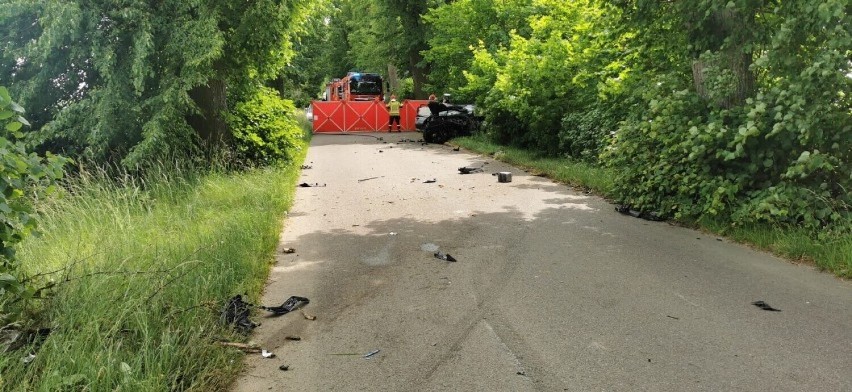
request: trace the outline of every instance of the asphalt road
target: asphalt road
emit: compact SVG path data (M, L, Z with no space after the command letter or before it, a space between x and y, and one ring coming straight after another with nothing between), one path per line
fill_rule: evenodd
M315 135L302 181L328 186L298 189L296 202L285 223L280 246L296 248L296 254L278 254L264 297L265 305L279 304L293 294L311 298L305 312L318 318L312 322L297 312L274 318L262 317L252 340L275 353L277 358L263 359L259 354L247 355L247 369L233 389L242 391L852 391L852 283L710 235L660 222L650 222L618 214L608 202L487 158L441 146L393 142L405 138L420 138L418 133L381 134L389 144L368 135ZM491 172L512 171L513 183L498 183ZM457 167L483 165L484 172L460 176ZM435 246L459 260L452 263L433 258ZM761 299L781 312L764 311L750 304ZM368 360L362 355L380 349Z

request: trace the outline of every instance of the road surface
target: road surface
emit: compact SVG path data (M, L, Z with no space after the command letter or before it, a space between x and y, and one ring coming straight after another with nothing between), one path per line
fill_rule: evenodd
M310 321L297 312L274 318L259 316L253 340L277 355L272 360L249 354L244 374L233 387L243 391L852 391L852 284L806 266L800 266L705 233L618 214L608 202L483 157L448 147L394 142L420 134L404 133L389 135L315 135L301 182L327 184L326 187L300 188L281 237L281 247L296 248L296 253L278 255L262 302L277 305L292 295L308 296L312 302L303 310L317 319ZM513 183L498 183L491 172L512 171ZM458 167L483 166L483 173L459 175ZM434 258L435 247L459 260L453 263ZM761 299L781 312L763 311L751 303ZM362 355L381 350L366 360Z

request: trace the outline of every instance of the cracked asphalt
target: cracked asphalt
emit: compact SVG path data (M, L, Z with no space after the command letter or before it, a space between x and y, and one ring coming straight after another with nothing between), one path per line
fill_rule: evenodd
M310 321L297 312L274 318L255 316L262 323L251 339L277 355L273 360L247 354L245 371L232 389L236 391L689 391L852 391L852 283L707 234L661 222L650 222L618 214L610 203L485 157L443 146L395 142L404 139L421 139L417 133L314 136L301 181L328 186L298 189L294 206L285 221L280 248L295 248L297 253L277 255L264 296L263 304L278 305L292 295L307 296L312 302L303 310L317 319ZM498 183L492 172L512 171L512 183ZM782 311L769 313L750 304L759 299ZM482 166L483 172L460 176L457 167ZM433 257L435 248L458 259L453 264ZM381 350L367 360L362 356L375 350Z

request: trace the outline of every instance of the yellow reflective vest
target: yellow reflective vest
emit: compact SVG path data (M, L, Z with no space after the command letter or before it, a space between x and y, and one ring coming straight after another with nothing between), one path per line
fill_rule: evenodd
M400 102L394 99L389 102L387 106L388 107L389 113L392 116L399 116L400 112L400 108L401 106Z

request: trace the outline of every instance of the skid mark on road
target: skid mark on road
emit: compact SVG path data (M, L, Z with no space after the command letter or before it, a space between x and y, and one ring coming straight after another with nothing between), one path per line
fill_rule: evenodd
M548 364L539 357L501 315L502 309L496 302L509 281L513 278L518 268L523 263L518 262L525 251L523 246L512 247L499 261L500 267L490 272L497 278L483 287L482 291L474 292L476 299L474 307L466 316L451 327L441 341L450 342L443 351L420 358L415 368L426 370L414 376L406 385L416 386L414 390L419 390L426 386L444 364L449 363L451 358L457 355L469 339L472 333L479 324L484 322L487 329L493 333L495 343L505 349L514 360L519 375L531 381L535 390L549 391L567 383L548 370ZM525 238L531 230L530 226L526 225L508 229L503 234L504 238L516 238L520 244L526 243ZM492 259L491 263L499 262Z

